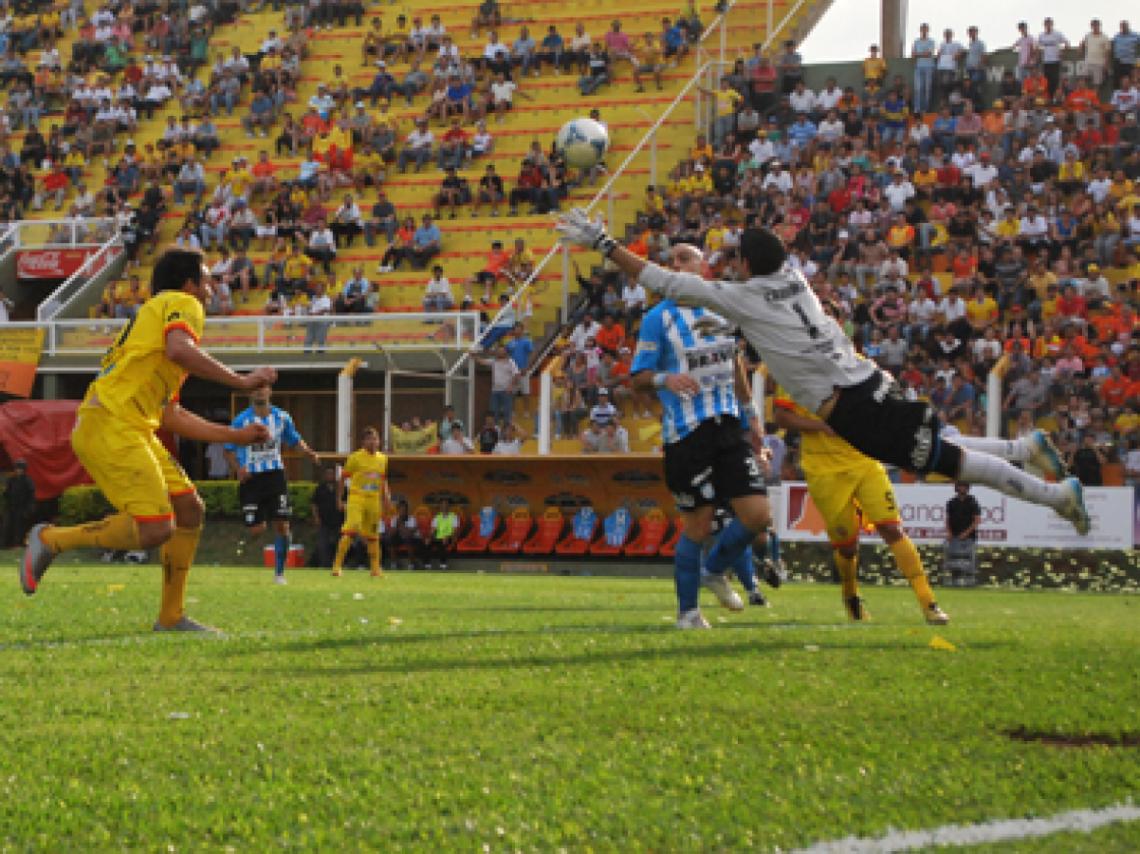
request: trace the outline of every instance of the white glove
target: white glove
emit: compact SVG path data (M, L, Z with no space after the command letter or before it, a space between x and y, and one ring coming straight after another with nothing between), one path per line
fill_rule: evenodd
M565 241L591 249L597 249L607 256L618 243L608 234L600 214L592 221L584 209L575 207L558 218L555 227Z

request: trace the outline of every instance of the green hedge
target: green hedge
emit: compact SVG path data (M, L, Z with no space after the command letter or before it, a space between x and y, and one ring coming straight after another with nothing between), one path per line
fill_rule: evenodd
M70 487L60 498L60 523L68 526L102 518L114 510L100 490L93 486ZM240 519L240 510L237 481L205 481L195 484L205 505L207 517L217 519ZM289 482L289 493L295 515L307 517L315 484L311 482Z

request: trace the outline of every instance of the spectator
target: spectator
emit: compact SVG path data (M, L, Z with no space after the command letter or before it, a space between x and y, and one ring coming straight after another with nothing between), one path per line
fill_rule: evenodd
M387 521L382 538L384 553L388 558L390 568L397 565L396 556L399 550L407 550L412 554L407 565L410 568L422 568L425 544L421 535L417 521L410 513L407 501L401 498L397 503L396 512Z
M340 529L343 523L343 515L340 509L341 502L339 493L343 487L338 477L335 467L329 466L322 470L320 483L314 489L311 500L312 516L317 525L316 540L313 557L316 566L327 568L332 566L336 548L340 535Z
M629 452L628 433L616 420L610 420L603 424L591 421L588 427L581 433L582 453L624 454Z
M521 374L527 370L534 348L534 344L526 333L526 329L523 323L519 322L514 325L512 333L504 345L509 355Z
M511 420L514 396L518 388L521 375L519 368L509 354L506 346L500 345L493 350L491 357L475 357L479 363L492 368L490 413L498 423L505 423Z
M509 455L516 456L521 453L523 443L528 439L527 435L520 426L513 422L508 422L491 452L495 455Z
M423 304L424 311L430 312L451 310L454 306L454 301L449 280L443 275L444 271L443 267L437 264L432 267L432 275L425 289Z
M448 569L447 556L453 549L458 539L459 529L459 520L457 514L451 509L449 500L445 498L440 501L439 509L433 517L431 524L431 535L426 546L426 557L431 566L443 570Z
M304 353L315 352L319 354L324 352L329 326L329 321L323 319L332 313L332 302L329 296L324 281L319 281L314 284L314 291L308 302L305 313L311 320L305 324Z
M370 281L363 275L363 267L358 265L353 268L351 277L343 285L340 293L337 297L335 305L337 314L350 314L369 313L371 309L369 304L372 288Z
M493 414L488 413L485 417L484 425L480 430L477 437L477 446L480 453L485 454L490 454L499 440L500 432Z
M934 40L930 38L928 24L922 23L919 36L912 45L912 56L915 60L914 77L914 112L919 115L927 113L932 105L932 92L936 66L935 59L937 48Z
M424 269L432 258L441 252L442 234L439 228L432 220L430 215L424 214L420 227L415 230L408 255L413 267L417 269Z
M441 442L440 453L446 455L462 455L475 453L473 443L463 434L463 424L457 421L452 421L448 437Z

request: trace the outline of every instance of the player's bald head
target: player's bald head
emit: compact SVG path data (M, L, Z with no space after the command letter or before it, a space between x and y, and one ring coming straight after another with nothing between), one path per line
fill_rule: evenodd
M786 258L786 249L780 237L768 229L761 226L750 226L742 232L740 244L740 253L747 265L751 276L771 275L777 273L784 265Z
M693 245L685 243L679 243L672 248L671 257L671 265L676 271L698 274L702 273L704 259L703 254L699 248Z

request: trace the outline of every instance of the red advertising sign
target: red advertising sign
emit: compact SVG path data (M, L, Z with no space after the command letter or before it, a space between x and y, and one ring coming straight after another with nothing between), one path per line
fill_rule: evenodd
M64 280L79 270L87 259L98 251L97 246L88 248L60 249L40 249L20 251L17 257L17 278L24 279Z

